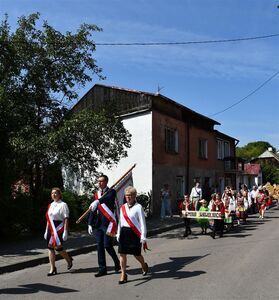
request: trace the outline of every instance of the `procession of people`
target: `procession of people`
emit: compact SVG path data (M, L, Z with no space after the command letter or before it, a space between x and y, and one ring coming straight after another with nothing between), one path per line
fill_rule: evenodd
M94 277L101 277L107 275L106 251L111 257L114 264L114 272L120 274L118 283L122 285L128 282L127 267L127 255L133 255L140 266L142 276L146 276L149 272L149 267L142 254L142 249L145 253L148 248L146 239L147 231L144 208L136 201L137 191L132 185L125 188L123 204L119 207L116 198L116 189L108 187L109 177L103 174L98 179L98 189L94 194L91 205L85 215L89 212L88 221L88 233L95 236L97 245L98 271ZM250 192L246 185L242 185L239 191L233 190L231 186L226 186L223 193L213 193L210 199L203 199L202 194L202 189L199 181L192 189L190 195L185 194L179 205L180 213L184 220L185 230L183 237L187 237L192 234L191 226L193 218L201 228L200 234L205 235L209 234L214 240L217 234L222 239L225 230L229 231L235 226L239 226L246 223L249 214L259 213L259 218L264 219L265 212L271 203L268 191L263 187L256 188L255 185ZM68 240L69 224L69 206L63 201L61 189L55 186L51 191L51 197L52 201L46 212L46 227L44 237L47 243L50 267L47 277L57 275L58 271L55 264L56 252L66 260L68 271L73 267L73 258L64 248L63 243ZM164 184L164 188L161 191L161 221L165 218L166 211L172 218L171 205L171 192L168 184ZM115 239L118 243L118 256L114 248Z
M259 219L264 219L265 212L272 203L271 197L268 191L264 186L256 187L254 185L250 192L246 185L242 184L239 191L233 190L231 186L226 186L222 194L217 192L211 195L211 199L204 199L198 200L196 196L191 198L187 195L184 195L184 199L181 200L179 207L181 211L180 214L184 216L185 232L182 237L186 237L192 233L190 223L191 225L191 219L196 219L202 230L200 234L207 234L208 227L212 230L208 233L214 240L217 233L219 237L223 237L224 231L228 232L236 226L244 225L247 224L247 219L250 214L258 214ZM200 185L196 184L192 190L193 194L197 194L196 190ZM217 214L212 215L212 212L216 212Z

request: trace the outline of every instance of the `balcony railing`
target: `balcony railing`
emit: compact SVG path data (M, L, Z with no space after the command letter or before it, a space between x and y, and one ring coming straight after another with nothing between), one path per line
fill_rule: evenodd
M238 157L226 157L223 159L224 163L224 168L225 172L241 173L244 172L244 160L242 158Z

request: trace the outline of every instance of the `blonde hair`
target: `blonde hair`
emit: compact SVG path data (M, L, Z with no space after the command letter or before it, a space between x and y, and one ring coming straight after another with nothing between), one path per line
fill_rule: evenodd
M125 188L125 194L128 193L129 193L135 196L137 195L137 191L134 187L130 186L129 186Z

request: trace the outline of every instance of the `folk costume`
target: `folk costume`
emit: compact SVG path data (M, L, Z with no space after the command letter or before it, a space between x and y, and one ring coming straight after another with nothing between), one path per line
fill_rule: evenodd
M259 218L263 219L264 218L264 214L266 209L266 196L263 190L260 190L257 196L257 203L259 214Z
M221 237L223 236L224 226L225 208L224 204L221 200L217 200L213 202L211 207L211 211L217 211L221 212L221 219L214 219L214 223L212 235L212 238L216 238L215 237L217 231L219 233L219 237Z
M191 227L191 219L189 218L184 217L183 220L184 220L185 230L183 237L187 237L188 235L192 234ZM193 202L188 198L188 199L183 201L182 203L183 205L183 209L185 209L187 211L195 211L195 206Z
M198 222L202 230L201 234L205 234L207 233L207 229L209 225L209 220L206 218L197 218L197 222ZM209 208L204 206L201 206L199 209L199 211L204 212L209 211Z
M128 203L122 204L120 211L120 218L118 226L117 241L118 239L119 245L118 252L121 254L129 254L137 256L141 256L141 252L142 244L146 244L146 227L145 216L143 208L138 202L134 202L133 206L129 207Z
M99 272L95 276L99 276L106 275L107 271L105 251L106 250L112 258L114 262L115 266L115 271L120 270L120 265L119 260L115 251L113 247L113 236L115 236L117 229L117 222L114 214L115 208L115 204L116 192L114 189L110 189L107 187L103 190L99 190L94 196L94 200L90 206L91 210L88 220L88 224L95 228L95 232L97 245L98 258Z
M46 237L48 249L53 250L62 251L63 249L63 238L62 238L64 231L64 223L66 218L69 218L69 209L67 204L61 200L57 201L53 201L49 206L46 214L47 224L47 237Z
M226 230L227 231L228 231L233 228L235 217L236 219L236 212L235 214L236 206L235 201L233 197L234 196L230 196L226 195L223 200L225 207L225 216L224 223Z
M236 200L236 205L237 203L236 210L236 214L238 225L240 224L240 220L242 219L244 223L246 223L247 213L247 206L245 204L245 199L243 197L239 196L238 196Z

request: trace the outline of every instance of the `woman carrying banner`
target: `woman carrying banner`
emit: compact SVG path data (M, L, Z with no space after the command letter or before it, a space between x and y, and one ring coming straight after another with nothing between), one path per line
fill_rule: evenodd
M205 235L207 234L207 230L209 223L209 222L208 218L204 218L200 217L198 219L197 217L197 222L198 222L202 230L201 232L202 236L204 233ZM199 209L200 212L205 212L209 211L209 208L207 206L207 201L205 199L201 199L203 200L200 200L201 205L202 205Z
M57 274L57 269L55 266L55 249L67 262L67 268L69 271L72 267L72 263L73 259L63 248L63 241L67 241L68 237L69 213L68 207L66 203L62 201L62 193L60 189L56 187L53 187L51 193L51 197L53 201L49 206L46 215L47 223L45 232L44 237L47 241L48 252L50 265L50 271L46 276L52 276Z
M186 211L194 211L195 209L194 203L190 200L189 195L185 194L184 197L184 201L182 203L182 209ZM191 227L191 219L186 217L184 217L183 220L184 220L185 230L183 237L187 237L188 235L192 234Z
M118 251L120 255L121 275L119 282L119 284L123 284L127 282L128 278L126 273L127 259L127 254L134 255L141 265L142 271L142 275L145 276L148 272L148 266L141 254L141 247L145 251L147 250L146 235L146 225L144 211L141 205L136 202L136 198L137 192L135 188L129 185L125 190L125 198L127 202L121 206L120 213L120 217L118 227L117 239L119 243L119 247Z
M212 201L211 211L217 211L221 213L221 219L214 219L214 223L213 230L211 236L214 240L215 238L216 232L218 232L220 238L223 237L224 223L225 211L225 207L223 202L222 202L220 194L216 193L215 196L215 200ZM213 198L214 200L214 196L213 194Z

